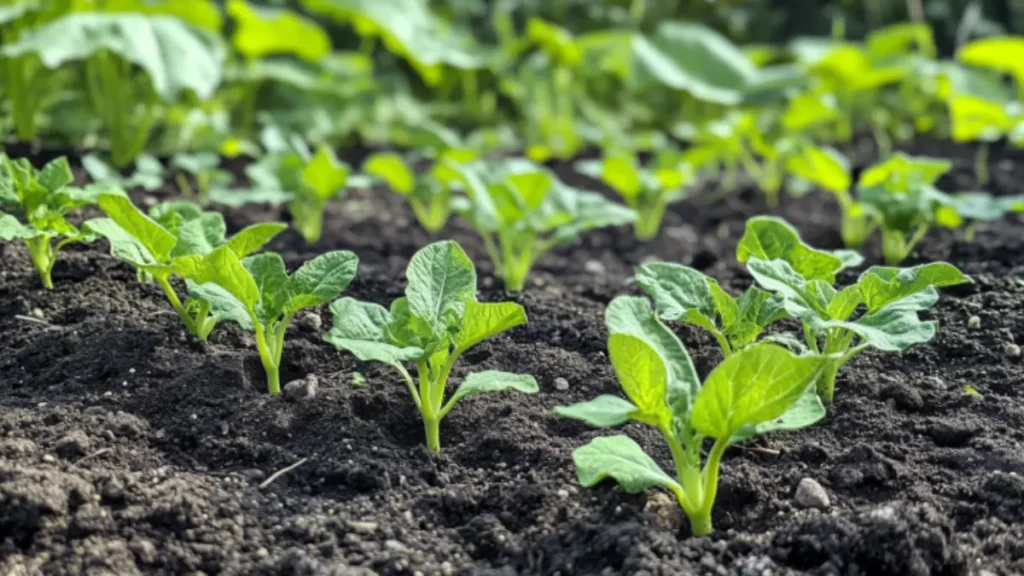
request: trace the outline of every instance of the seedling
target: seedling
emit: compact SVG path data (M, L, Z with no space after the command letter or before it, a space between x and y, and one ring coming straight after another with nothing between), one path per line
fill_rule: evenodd
M459 199L458 212L471 222L481 236L498 276L504 280L506 289L512 292L522 292L529 273L537 259L556 246L570 244L584 231L600 227L620 225L636 221L635 211L607 200L599 194L581 191L564 185L549 171L527 161L506 161L499 164L476 163L461 168L468 197Z
M952 164L946 160L907 156L902 153L898 153L888 159L867 169L860 177L857 194L859 202L865 206L868 214L882 230L884 261L891 266L903 261L933 225L957 229L964 221L956 210L950 197L936 188L934 184L940 177L951 169Z
M164 177L164 167L156 158L148 154L139 154L135 160L135 169L131 176L126 177L122 176L121 171L111 166L92 153L82 157L81 162L83 167L95 183L105 186L112 186L128 190L136 187L140 187L148 191L155 191L163 185Z
M73 175L66 159L62 157L45 165L42 170L36 170L27 159L13 160L0 153L0 240L8 241L19 238L25 241L44 288L53 289L52 270L58 258L59 251L68 244L78 242L91 242L96 236L71 224L66 217L72 210L95 203L99 192L98 188L80 189L72 187Z
M842 217L840 233L845 246L849 248L859 248L864 245L877 226L867 213L864 206L856 201L851 194L851 189L853 176L849 160L833 148L805 145L786 160L786 171L793 175L819 186L836 197L842 211Z
M681 158L678 152L669 150L659 155L654 166L647 168L642 167L634 154L609 154L601 162L581 162L577 166L581 173L601 179L623 198L624 202L638 214L633 228L637 239L645 241L656 238L667 207L686 198L685 188L693 177L691 168Z
M752 285L738 297L733 297L713 279L694 269L673 263L651 263L638 267L635 277L638 283L653 300L658 317L666 321L681 321L707 330L714 336L726 357L754 343L766 328L778 320L788 317L781 298ZM862 260L859 255L850 251L831 252L812 248L803 243L797 231L784 221L774 217L756 217L748 220L745 233L737 247L737 258L741 263L756 258L768 260L781 259L791 263L807 278L820 278L832 283L839 271L847 267L859 265Z
M211 303L210 312L214 320L230 320L255 333L261 361L266 373L269 394L274 395L280 394L280 370L286 330L296 314L304 309L321 305L337 298L348 286L356 274L358 259L353 253L346 251L334 251L323 254L307 262L289 276L282 258L277 253L265 253L241 259L229 246L222 246L209 255L191 277L190 292L193 298Z
M98 204L108 217L87 221L83 229L106 238L110 241L111 254L135 266L141 279L152 278L162 289L189 332L204 341L216 325L217 318L211 315L211 301L190 297L182 304L170 281L174 275L188 280L194 278L208 256L218 248L226 246L240 258L257 251L287 227L279 223L261 223L247 227L229 239L224 238L226 228L222 214L215 212L204 212L189 203L173 203L155 210L154 217L148 216L133 205L127 197L105 194L99 197Z
M806 345L811 352L824 354L830 358L818 384L818 392L826 403L832 403L837 372L857 354L871 347L890 352L904 351L914 345L928 341L935 335L938 325L937 321L922 321L917 314L933 306L938 300L937 288L972 282L953 265L940 262L908 268L873 267L864 272L854 285L838 290L828 281L821 279L809 279L799 273L789 262L780 259L754 260L748 262L748 269L760 287L780 296L788 313L802 321ZM863 313L857 314L862 304L865 309Z
M233 178L230 172L220 169L220 157L214 153L192 153L190 154L179 154L173 157L170 164L171 168L176 171L175 180L181 193L186 196L194 198L203 206L210 202L210 191L214 188L226 188L232 184ZM195 186L191 185L194 180Z
M533 376L489 370L469 373L448 401L444 401L445 389L455 363L469 349L488 338L525 323L527 319L524 309L516 302L484 303L476 301L477 281L473 264L459 245L451 240L427 245L414 255L408 267L406 295L394 301L389 310L377 304L343 298L330 305L334 318L332 331L324 338L338 348L349 351L362 361L375 361L391 365L401 374L423 419L428 448L435 453L440 453L439 423L460 399L472 394L510 390L533 393L539 389ZM405 364L413 364L417 367L418 387Z
M461 187L461 178L452 166L475 160L476 153L472 150L450 149L441 153L429 171L425 174L417 175L413 168L397 153L388 152L375 154L368 158L363 166L363 173L383 179L397 193L406 198L416 217L425 230L433 234L439 233L445 226L452 212L452 200L455 189Z
M728 357L710 373L702 386L683 343L653 315L646 300L621 296L612 301L605 315L610 334L607 348L619 382L628 400L605 394L587 402L556 408L553 412L600 427L615 427L633 420L653 427L662 434L672 453L676 471L675 478L663 471L635 441L624 435L598 438L572 452L580 484L589 488L610 477L630 493L636 493L659 486L673 493L690 521L691 531L697 537L712 533L712 512L717 493L720 465L725 450L734 443L775 430L804 428L821 419L826 412L814 392L813 384L824 368L825 358L818 355L797 356L782 347L768 343L755 344ZM701 461L701 450L705 439L715 439L704 465Z

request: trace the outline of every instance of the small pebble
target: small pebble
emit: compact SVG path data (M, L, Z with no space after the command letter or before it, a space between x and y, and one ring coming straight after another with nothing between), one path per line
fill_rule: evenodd
M33 316L39 319L44 319L44 315L42 310L37 307L32 309L31 314Z
M561 377L554 379L554 386L556 390L561 391L565 391L569 389L569 383L567 379Z
M589 260L584 264L584 269L588 272L592 274L599 275L603 275L606 271L605 267L603 263L597 260Z
M981 318L975 315L969 317L967 324L969 329L974 330L981 330Z
M307 399L311 399L316 396L318 388L318 379L316 375L312 374L302 379L292 381L286 384L283 389L283 394L286 399L292 401L297 401Z
M1019 359L1022 355L1022 351L1020 346L1016 344L1011 343L1004 346L1004 352L1007 358L1014 359Z
M675 532L681 528L684 520L684 513L674 498L660 491L651 492L644 507L644 511L650 516L655 525L664 530Z
M319 333L322 328L322 320L318 313L307 312L299 317L298 322L299 327L310 332Z
M799 483L794 498L795 503L801 507L806 508L816 508L822 510L827 510L831 505L830 499L824 488L816 481L810 478L804 477Z

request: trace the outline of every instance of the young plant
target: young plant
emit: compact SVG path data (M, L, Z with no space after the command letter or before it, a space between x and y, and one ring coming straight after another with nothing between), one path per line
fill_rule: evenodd
M685 199L685 189L692 177L692 171L676 151L667 151L659 155L654 166L647 168L641 166L634 154L608 154L601 162L582 162L577 165L580 172L600 179L622 197L625 203L637 213L634 229L636 239L646 241L654 239L658 234L667 206Z
M935 335L938 325L937 321L922 321L917 314L933 306L938 300L937 288L972 282L953 265L940 262L908 268L873 267L864 272L854 285L838 290L830 282L820 278L810 279L799 273L790 262L780 259L766 260L752 259L747 263L748 269L759 286L782 297L787 313L802 321L806 345L811 352L825 354L829 359L816 388L826 403L832 403L837 372L857 354L870 347L885 351L903 351L916 344L927 342ZM863 304L864 311L858 314Z
M477 281L473 264L458 244L452 241L443 241L426 246L414 255L408 267L406 295L391 304L390 311L379 305L344 297L331 305L334 321L332 329L324 338L339 349L348 350L361 360L381 362L392 366L401 374L423 419L428 447L434 453L440 452L439 423L460 399L472 394L510 390L533 393L539 389L533 376L491 370L470 373L445 403L445 389L455 363L469 349L481 342L527 321L524 309L517 303L484 303L476 301ZM406 368L406 363L417 366L418 386Z
M190 293L195 299L211 303L210 313L214 319L235 321L245 329L255 333L261 361L266 373L269 394L274 395L280 394L280 371L286 330L294 316L303 309L321 305L337 298L348 286L356 274L358 259L353 253L346 251L334 251L323 254L307 262L289 276L282 258L277 253L265 253L240 259L230 246L224 246L212 252L191 276Z
M327 146L320 146L313 155L302 141L291 139L289 147L277 146L259 162L248 167L246 173L254 185L254 193L259 194L269 191L280 191L286 193L294 226L308 243L316 243L321 237L325 207L328 202L344 192L352 169L346 164L338 160L333 151Z
M712 532L712 512L717 493L720 465L725 450L734 443L775 430L804 428L823 418L825 411L812 386L824 368L825 359L818 355L797 356L780 346L761 342L729 356L709 374L702 386L683 343L653 315L645 299L620 297L613 300L605 314L610 334L608 345L610 358L619 382L628 400L606 394L589 401L554 409L555 413L601 427L615 427L633 420L653 427L661 433L670 449L675 466L675 477L663 471L629 436L600 437L572 452L580 484L589 488L610 477L630 493L637 493L656 486L670 490L687 516L694 536L706 536ZM702 466L701 453L705 438L715 440Z
M551 172L528 161L516 160L490 165L479 163L462 167L461 172L466 184L467 198L458 198L457 210L479 231L497 274L510 292L521 292L532 267L541 256L554 247L572 243L582 232L595 228L620 225L635 222L636 211L610 201L598 194L583 191L563 185Z
M33 263L45 288L53 290L52 270L57 260L60 249L68 244L78 242L91 242L96 237L72 224L65 218L72 210L95 203L98 195L98 189L93 188L84 190L72 187L73 175L66 159L62 157L47 164L40 170L36 170L27 159L13 160L0 153L0 240L8 241L18 238L23 239L29 250Z
M673 263L656 262L642 265L637 269L635 280L653 300L657 316L664 321L681 321L707 330L714 336L726 357L753 344L769 325L788 316L781 298L752 285L737 298L731 295L714 279L694 269ZM737 259L742 263L754 258L769 260L778 258L792 263L805 277L823 279L832 282L839 271L847 267L859 265L862 260L856 253L849 251L832 252L814 249L804 244L796 230L777 217L754 217L747 221L745 233L737 247Z
M158 159L148 154L143 153L138 155L135 160L135 169L131 176L123 176L121 171L111 166L94 154L87 154L81 158L82 166L94 183L106 186L113 186L127 190L140 187L148 191L155 191L163 186L164 178L164 168Z
M949 97L949 109L952 139L958 142L980 142L977 147L974 170L978 186L986 186L989 181L988 158L990 144L1003 139L1017 131L1024 123L1024 107L1018 102L1003 103L969 94L955 94Z
M405 161L399 154L391 152L378 153L369 157L363 165L363 172L383 180L397 193L406 198L420 224L431 234L436 234L443 230L453 210L452 199L456 188L461 188L461 181L459 175L449 163L458 165L475 159L475 152L468 150L450 149L441 153L429 171L424 174L417 175L412 166Z
M786 160L786 171L792 175L818 186L835 196L842 211L840 232L845 246L849 248L860 248L865 244L877 226L867 213L864 206L856 201L851 194L851 189L853 178L849 160L833 148L805 145Z
M888 159L869 168L862 173L858 185L857 196L860 203L864 205L868 214L882 230L882 245L884 261L889 265L896 265L903 261L933 225L956 229L963 223L963 219L956 211L951 197L937 189L934 184L940 177L951 169L952 164L947 160L908 156L902 153L898 153Z
M169 167L176 172L175 180L181 193L186 196L196 198L200 204L205 205L209 203L211 190L215 188L225 188L230 186L234 180L230 172L220 169L220 158L216 153L203 153L179 154L173 157ZM195 181L195 186L192 185L191 181Z
M97 202L108 217L87 221L82 229L109 239L112 255L135 266L141 279L151 279L159 285L190 333L205 341L216 324L217 318L211 315L211 301L189 297L183 305L171 284L171 277L177 276L187 280L193 278L207 257L217 249L226 246L240 258L254 253L287 227L280 223L260 223L247 227L229 239L225 238L226 227L222 215L216 212L201 212L196 206L186 203L175 203L154 209L154 217L148 216L133 205L127 197L102 193Z

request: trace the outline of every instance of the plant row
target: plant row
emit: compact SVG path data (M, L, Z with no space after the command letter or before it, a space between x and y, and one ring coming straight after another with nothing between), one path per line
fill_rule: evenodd
M625 398L606 394L579 404L554 408L554 413L600 427L616 427L631 421L655 427L670 447L676 473L666 473L628 436L599 437L573 452L579 480L586 487L611 477L630 493L660 486L675 495L697 536L709 534L722 456L729 446L764 433L808 427L823 418L833 398L838 374L851 359L868 349L898 353L934 337L938 323L919 318L938 301L938 288L971 282L951 264L933 263L907 268L871 267L849 286L836 286L838 273L863 263L857 252L819 250L806 245L792 227L778 218L758 217L749 220L736 252L755 284L737 296L697 270L673 263L649 263L636 269L635 280L650 298L622 296L612 300L605 313L610 358ZM358 257L347 251L332 251L313 258L290 274L279 254L259 251L286 226L278 223L258 223L226 238L223 216L184 202L168 202L143 213L120 191L67 188L71 178L65 161L55 161L37 172L23 162L6 161L6 179L0 181L3 199L13 190L36 219L25 228L39 232L24 237L45 281L60 243L106 237L113 255L135 266L140 281L158 284L189 331L203 340L224 320L253 332L271 395L280 393L279 374L288 326L300 310L329 303L334 323L323 339L360 360L386 363L398 372L422 417L428 449L440 452L440 422L465 396L501 391L538 392L534 376L493 370L468 373L452 394L445 396L455 363L473 346L528 321L524 308L515 302L478 302L476 267L455 241L439 241L418 251L407 266L405 294L387 307L340 296L357 274ZM685 348L669 325L680 321L710 332L719 344L725 359L701 382ZM64 221L61 209L94 201L107 215L76 228ZM540 191L543 173L516 174L524 191ZM188 295L183 303L170 279L184 279ZM796 335L784 330L786 318L802 326ZM713 442L706 457L701 456L705 441ZM56 223L50 228L34 228L44 221ZM61 238L53 247L51 234Z

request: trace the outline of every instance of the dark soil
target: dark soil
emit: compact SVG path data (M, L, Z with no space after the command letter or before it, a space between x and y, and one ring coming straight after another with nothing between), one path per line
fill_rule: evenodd
M68 248L54 273L56 291L42 291L22 246L0 245L0 565L6 574L337 574L501 575L672 574L1010 575L1024 573L1024 376L1008 345L1024 341L1024 229L1019 218L980 226L975 244L943 231L932 232L912 261L948 260L975 277L974 285L947 291L932 314L942 325L937 339L901 355L867 352L840 374L835 404L824 422L803 432L779 433L727 452L712 537L692 539L671 502L660 494L628 495L610 483L588 491L577 487L570 453L601 432L548 414L549 408L618 391L605 352L604 308L615 295L633 290L626 282L634 266L647 259L675 260L699 268L737 289L750 282L732 256L746 217L768 211L754 193L748 191L715 206L693 201L674 207L657 242L640 246L626 230L601 230L542 260L522 301L531 323L472 350L457 367L457 379L471 370L498 368L535 374L541 394L474 397L463 401L442 425L442 456L425 451L421 421L395 372L339 353L320 339L330 324L328 311L297 320L288 335L282 381L315 376L320 384L315 398L297 401L268 397L252 337L232 325L219 326L207 344L189 338L157 287L137 283L134 271L108 255L103 244ZM361 259L358 278L346 294L386 304L404 290L404 269L412 253L430 240L396 196L381 190L358 194L330 207L324 240L308 248L290 231L272 244L292 267L326 249L352 249ZM786 200L778 210L818 247L839 248L838 213L828 196ZM448 230L479 263L482 300L505 298L472 231L455 221ZM679 325L678 331L704 374L720 359L707 335ZM800 509L794 502L795 487L805 477L819 481L832 499L828 511ZM1013 158L994 161L995 191L1021 193L1024 167ZM252 206L226 212L231 228L283 216L277 208ZM659 438L646 428L626 428L662 464L671 461ZM963 168L951 184L970 187L971 151L944 148ZM273 473L301 461L300 465L261 487ZM980 330L968 328L969 317L980 317Z

